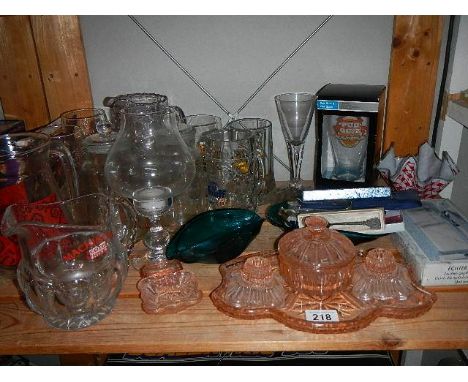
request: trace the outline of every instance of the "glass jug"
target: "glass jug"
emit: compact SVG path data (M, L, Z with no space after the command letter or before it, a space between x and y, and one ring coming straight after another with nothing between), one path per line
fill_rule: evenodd
M53 150L57 146L65 146L70 153L73 160L73 165L71 169L73 173L72 179L68 179L63 173L64 172L62 158L55 156L51 156L50 165L61 195L66 195L70 198L80 196L76 193L80 189L78 172L81 166L82 160L82 137L77 125L62 125L58 122L37 130L36 132L43 133L49 136L51 140L51 147ZM71 180L78 183L71 184L67 182Z
M110 119L115 130L120 130L122 121L121 113L131 109L135 112L143 113L161 111L169 106L167 96L153 93L131 93L112 97L107 97L104 101L105 106L110 107ZM175 109L179 115L180 121L185 122L186 120L185 115L181 108L177 106L170 106Z
M92 193L102 193L108 195L112 194L105 178L104 171L107 156L116 138L116 133L111 130L111 123L101 125L98 129L98 133L85 137L82 141L82 161L79 169L80 185L80 195L84 195Z
M0 219L8 205L19 203L32 203L37 204L54 202L59 199L67 199L75 195L77 190L71 195L64 191L60 192L50 165L50 156L56 157L62 165L63 177L67 180L65 184L74 185L78 184L74 170L73 160L69 151L65 146L57 143L51 149L51 139L47 135L39 133L19 133L0 136ZM14 277L14 272L20 259L20 250L14 238L0 237L0 275Z
M17 235L22 255L17 271L18 284L23 293L30 308L42 316L47 323L56 328L71 330L87 327L103 319L112 309L127 273L128 266L126 249L124 244L134 232L134 221L121 213L127 213L126 207L101 194L92 194L61 202L41 204L16 204L8 207L3 217L1 229L4 235Z
M82 108L80 109L75 109L67 111L61 114L60 118L62 126L70 125L74 125L82 137L85 137L95 133L101 129L101 125L109 124L106 114L104 110L99 108Z

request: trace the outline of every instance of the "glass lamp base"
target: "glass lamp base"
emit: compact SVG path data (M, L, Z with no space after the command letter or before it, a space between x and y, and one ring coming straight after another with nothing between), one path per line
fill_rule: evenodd
M189 271L184 271L181 263L177 260L168 260L165 255L170 238L169 232L161 225L160 216L169 210L172 205L172 193L169 188L156 186L140 189L133 193L133 199L136 210L142 215L149 218L151 225L144 239L145 250L139 252L135 251L129 260L133 267L140 271L141 278L137 285L141 297L143 310L147 313L173 313L179 311L199 302L202 296L195 275Z

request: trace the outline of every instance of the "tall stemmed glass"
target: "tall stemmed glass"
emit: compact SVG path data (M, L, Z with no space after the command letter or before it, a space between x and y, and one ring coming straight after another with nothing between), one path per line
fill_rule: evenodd
M309 93L284 93L274 97L283 134L286 142L290 167L290 176L289 187L297 197L303 186L301 176L301 168L304 150L304 143L309 131L310 126L314 111L315 103L317 96Z

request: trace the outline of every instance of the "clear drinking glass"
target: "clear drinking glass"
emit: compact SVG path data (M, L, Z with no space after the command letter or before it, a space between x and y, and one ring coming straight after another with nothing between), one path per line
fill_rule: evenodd
M194 128L196 133L195 136L195 143L199 142L201 134L207 131L218 129L222 129L222 122L220 117L212 115L204 114L198 114L194 115L190 115L186 117L187 120L186 125Z
M80 183L80 194L84 195L92 193L102 193L107 195L111 195L111 191L106 181L104 172L107 156L116 138L116 134L112 129L110 123L97 125L98 132L90 135L82 139L82 157L81 165L79 169Z
M365 117L347 116L327 116L327 119L324 118L324 126L328 125L328 134L333 154L333 158L335 163L333 177L340 180L353 181L365 181L365 168L364 164L367 156L367 149L369 137L369 118Z
M301 177L301 170L304 148L304 143L309 131L314 111L315 103L318 96L308 93L286 93L275 96L275 102L283 134L286 142L290 167L290 177L289 186L296 194L303 189Z

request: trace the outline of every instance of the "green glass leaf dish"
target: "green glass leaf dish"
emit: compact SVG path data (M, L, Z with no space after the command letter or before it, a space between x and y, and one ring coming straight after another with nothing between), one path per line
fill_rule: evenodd
M186 263L216 263L220 264L232 259L240 255L259 232L264 219L252 211L245 209L219 209L201 213L193 218L183 225L170 241L166 251L166 257L169 259L177 259Z

